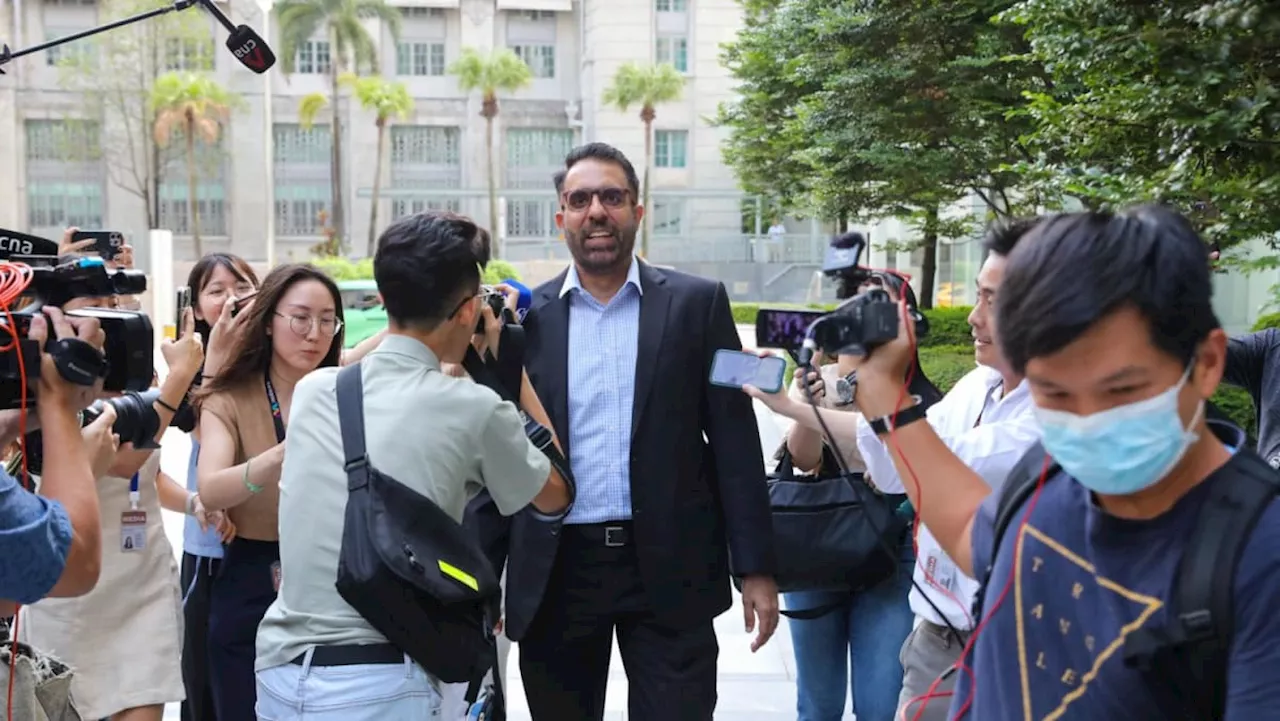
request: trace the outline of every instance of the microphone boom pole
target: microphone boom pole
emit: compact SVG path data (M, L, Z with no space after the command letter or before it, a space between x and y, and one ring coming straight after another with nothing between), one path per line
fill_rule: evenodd
M151 10L121 19L93 28L75 33L20 50L12 53L7 45L0 45L0 74L4 74L3 66L14 59L72 42L168 13L187 9L197 4L197 0L173 0L173 4ZM226 22L225 17L219 19Z

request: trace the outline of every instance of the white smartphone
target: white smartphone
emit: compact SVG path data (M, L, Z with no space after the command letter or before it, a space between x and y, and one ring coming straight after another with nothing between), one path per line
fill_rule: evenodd
M715 353L709 381L714 385L725 387L740 388L745 385L751 385L768 393L774 393L782 390L786 365L786 359L776 356L759 356L753 353L721 349Z

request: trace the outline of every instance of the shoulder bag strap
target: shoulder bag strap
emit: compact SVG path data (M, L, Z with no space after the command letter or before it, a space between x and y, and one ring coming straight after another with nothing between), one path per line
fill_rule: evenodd
M975 597L972 616L975 625L982 622L984 599L989 586L1003 537L1019 511L1031 496L1043 476L1046 482L1061 470L1061 466L1051 462L1046 473L1045 464L1047 454L1042 444L1037 441L1024 455L1013 468L1001 489L994 522L992 544L986 569L973 569L979 573L980 585Z
M1240 556L1259 518L1280 490L1280 475L1253 454L1242 450L1238 459L1238 473L1215 483L1199 512L1174 579L1172 596L1164 626L1136 630L1125 641L1124 658L1126 665L1140 669L1160 705L1164 718L1194 720L1221 718L1226 706L1228 664L1233 632L1235 574Z
M362 363L355 363L342 368L338 373L336 385L339 419L344 455L344 468L347 472L349 493L368 486L368 464L363 410Z

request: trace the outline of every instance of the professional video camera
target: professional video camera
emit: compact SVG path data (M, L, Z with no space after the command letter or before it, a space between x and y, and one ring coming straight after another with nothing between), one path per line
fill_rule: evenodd
M833 238L824 258L822 273L837 280L837 297L844 301L832 312L786 309L760 309L757 318L757 346L785 349L793 353L799 365L809 365L818 349L830 354L867 355L873 348L897 337L899 322L899 305L883 287L888 274L879 273L858 264L867 243L861 233L853 232ZM913 306L910 311L918 338L928 333L927 319ZM867 284L878 285L861 293L857 290ZM903 289L895 286L900 295Z
M147 276L138 270L108 270L100 258L86 257L62 261L57 257L58 244L46 239L0 229L0 305L8 311L0 315L0 333L10 336L0 353L0 410L24 407L33 407L40 370L40 349L27 337L31 319L46 306L61 306L71 299L145 293ZM148 316L139 312L102 308L86 308L65 312L69 316L97 318L107 338L102 354L78 338L56 339L51 329L44 350L52 356L60 375L71 383L91 387L101 378L105 391L147 391L153 380L153 329Z

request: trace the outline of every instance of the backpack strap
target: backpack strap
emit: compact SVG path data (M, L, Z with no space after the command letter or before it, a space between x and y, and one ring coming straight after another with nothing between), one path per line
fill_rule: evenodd
M1226 705L1228 664L1233 631L1235 573L1240 556L1260 516L1280 491L1280 476L1251 451L1237 451L1231 474L1215 481L1201 508L1176 572L1163 626L1135 630L1125 639L1124 660L1127 667L1139 669L1160 704L1163 719L1197 721L1222 718Z
M348 478L348 491L353 492L367 486L369 466L367 454L363 405L362 363L354 363L344 367L339 371L336 382L336 390L340 430L343 444L344 465Z
M1048 479L1056 475L1062 468L1051 461L1046 473L1045 465L1047 453L1041 442L1036 442L1014 466L1001 489L995 517L991 551L985 568L981 570L980 585L975 597L972 616L975 625L981 623L985 596L989 586L1003 537L1019 511L1030 497L1042 478Z

